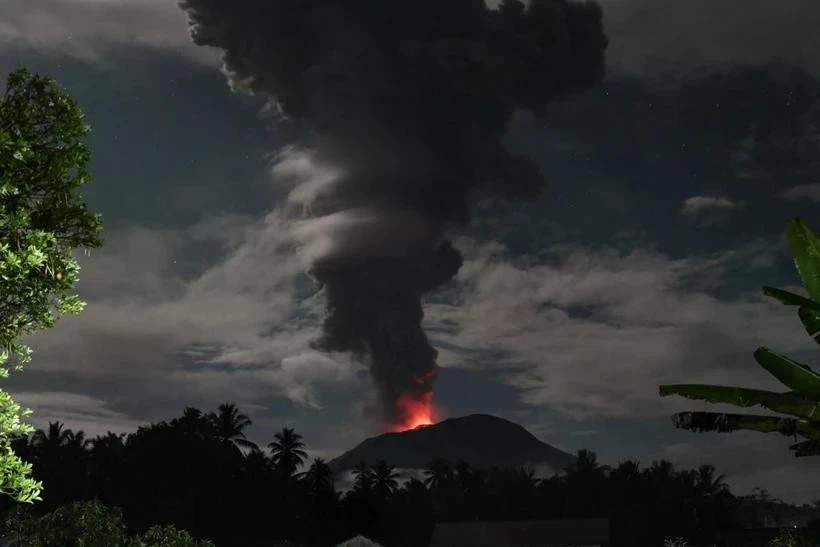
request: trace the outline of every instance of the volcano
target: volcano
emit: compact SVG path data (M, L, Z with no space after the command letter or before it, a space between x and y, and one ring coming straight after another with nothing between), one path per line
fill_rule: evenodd
M443 458L453 463L464 460L473 467L486 469L495 466L501 468L546 467L555 472L561 472L575 461L575 457L541 441L520 425L492 415L476 414L468 416L448 419L435 424L423 425L405 431L387 433L367 439L351 450L332 460L329 465L337 473L349 470L362 461L372 465L381 459L398 468L411 469L422 469L434 458Z

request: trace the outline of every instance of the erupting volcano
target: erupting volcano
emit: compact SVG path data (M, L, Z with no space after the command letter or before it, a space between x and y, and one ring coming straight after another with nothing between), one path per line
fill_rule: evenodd
M415 399L407 395L400 396L396 403L398 410L397 415L401 417L401 421L394 423L388 425L388 431L393 432L400 432L415 429L426 426L432 425L437 418L432 403L432 392L423 393L420 398Z
M451 462L465 461L475 468L487 469L493 466L516 469L527 466L545 466L556 472L560 472L575 461L575 457L545 443L535 437L518 424L491 415L473 415L446 419L432 425L422 426L406 431L385 433L365 440L352 449L328 462L335 473L351 470L363 460L372 466L382 459L402 469L424 469L434 458L443 458Z
M422 297L454 279L463 259L449 240L470 222L470 206L479 195L529 199L537 196L545 180L531 160L511 154L502 144L513 111L521 108L540 115L551 101L586 90L603 79L606 42L598 4L563 0L503 0L497 9L490 9L483 0L180 0L180 6L188 13L194 43L223 49L224 70L233 87L269 97L275 110L310 127L310 138L280 155L281 160L308 161L314 172L288 198L311 215L298 232L306 236L302 249L311 273L323 291L327 307L321 335L312 347L327 352L350 352L369 366L378 397L378 417L386 429L403 428L432 421L430 403L437 372L436 353L422 328Z

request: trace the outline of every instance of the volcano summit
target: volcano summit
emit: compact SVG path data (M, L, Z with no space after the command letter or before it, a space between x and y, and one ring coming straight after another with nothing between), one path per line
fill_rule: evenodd
M517 468L527 466L546 466L558 473L576 461L573 456L539 440L522 426L495 416L483 414L475 414L468 416L448 419L433 425L424 425L399 433L387 433L367 439L351 450L331 461L330 466L336 472L350 470L362 460L373 466L379 459L399 468L410 469L422 469L434 458L443 458L453 463L461 460L467 462L474 468Z

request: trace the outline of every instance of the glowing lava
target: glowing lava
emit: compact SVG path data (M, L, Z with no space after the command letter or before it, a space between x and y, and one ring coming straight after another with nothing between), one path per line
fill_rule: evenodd
M391 432L400 432L419 428L433 424L436 417L436 413L432 404L432 391L418 396L402 395L395 404L402 417L400 422L389 426L388 430Z

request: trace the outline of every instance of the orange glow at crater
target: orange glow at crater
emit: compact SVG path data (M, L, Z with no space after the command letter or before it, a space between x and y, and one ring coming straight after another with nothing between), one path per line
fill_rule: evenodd
M439 418L432 404L432 392L428 392L420 395L421 396L402 395L396 403L397 410L399 410L399 414L404 417L399 423L393 424L388 427L388 431L393 432L400 432L431 425Z

